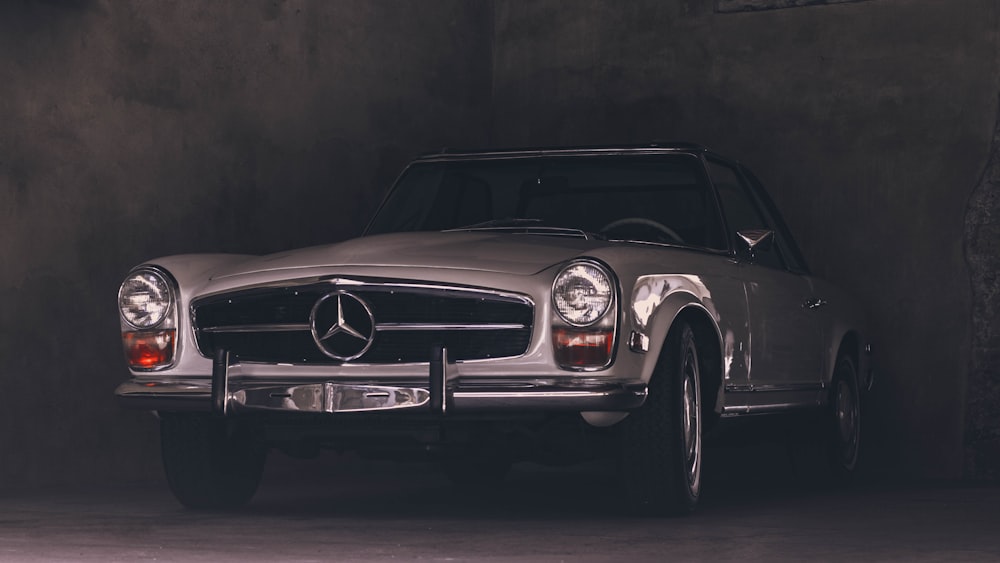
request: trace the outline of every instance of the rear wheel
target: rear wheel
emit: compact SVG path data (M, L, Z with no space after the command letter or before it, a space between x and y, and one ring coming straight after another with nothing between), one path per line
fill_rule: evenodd
M201 413L161 413L161 446L164 467L169 486L177 499L186 507L198 509L224 509L238 507L248 502L256 492L263 471L267 450L246 426L233 426L225 419Z
M696 343L692 329L686 323L674 327L669 334L649 385L648 396L644 405L622 422L622 437L620 466L631 505L642 512L650 514L687 514L695 510L700 494L702 458L702 430L700 373Z

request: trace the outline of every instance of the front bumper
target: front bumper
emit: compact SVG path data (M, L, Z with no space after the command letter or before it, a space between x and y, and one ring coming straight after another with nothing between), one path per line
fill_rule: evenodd
M424 387L365 385L333 382L311 383L269 383L233 381L223 412L274 411L327 413L423 409L430 411L430 391ZM555 385L516 384L506 387L477 385L472 387L447 389L447 412L492 411L627 411L641 406L647 393L644 385L611 385L595 388L583 388ZM127 407L148 410L183 411L213 411L213 399L209 380L181 382L133 380L121 384L116 391L117 398Z
M220 414L247 412L267 412L337 413L391 411L423 411L444 414L452 412L625 411L640 407L646 399L647 386L640 382L555 381L549 378L507 380L503 379L467 380L457 377L447 359L447 350L432 354L426 379L401 382L359 382L336 380L274 380L240 377L237 364L231 364L225 351L216 356L212 378L156 379L136 378L121 384L115 394L126 407L148 410L183 411L213 411Z

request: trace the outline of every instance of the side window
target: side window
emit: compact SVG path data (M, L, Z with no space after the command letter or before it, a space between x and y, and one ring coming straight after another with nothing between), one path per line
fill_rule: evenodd
M736 232L747 229L772 229L754 202L751 195L736 170L727 165L708 160L708 169L711 179L717 190L724 215L728 224L731 243L734 248L740 249L743 243L739 242ZM782 269L784 266L777 245L773 245L770 250L758 252L756 256L756 263L765 266Z

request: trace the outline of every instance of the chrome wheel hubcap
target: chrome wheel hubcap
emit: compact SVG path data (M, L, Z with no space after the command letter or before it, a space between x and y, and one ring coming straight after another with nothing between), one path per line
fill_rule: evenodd
M700 410L700 390L697 364L693 354L689 353L685 361L683 371L683 436L684 444L686 476L691 491L697 493L700 485L701 445Z

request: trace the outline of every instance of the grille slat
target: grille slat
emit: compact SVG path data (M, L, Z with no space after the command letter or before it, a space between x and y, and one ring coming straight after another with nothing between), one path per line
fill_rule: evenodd
M534 314L532 303L526 298L477 289L410 285L400 282L339 286L327 283L298 286L251 289L196 300L192 307L197 342L201 354L211 358L217 348L224 348L242 361L273 363L311 364L342 364L319 349L309 329L310 313L318 300L339 289L348 291L368 304L375 319L375 334L372 346L354 363L376 363L427 362L433 345L440 344L448 347L450 359L467 360L512 357L524 354L530 342Z

